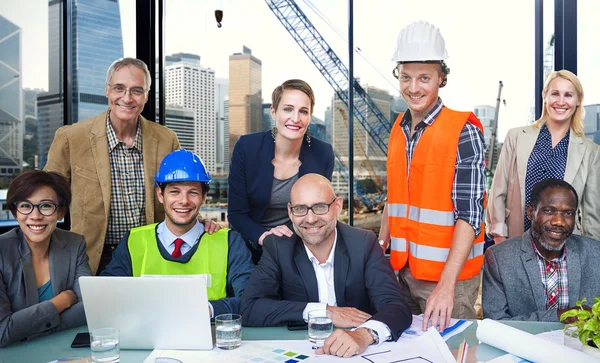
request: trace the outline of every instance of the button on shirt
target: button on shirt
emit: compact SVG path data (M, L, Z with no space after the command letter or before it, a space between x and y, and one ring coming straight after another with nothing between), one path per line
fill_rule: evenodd
M326 310L327 305L333 306L337 306L334 281L334 264L335 252L337 241L337 229L335 229L335 237L331 252L325 263L321 264L304 243L306 252L315 272L318 287L319 303L308 303L303 312L303 319L308 322L308 312L314 310ZM374 320L370 320L359 326L372 329L376 331L379 337L379 344L391 338L391 333L387 325L379 321Z
M145 209L145 193L142 146L142 133L140 124L138 121L135 141L132 147L128 147L124 142L119 141L110 122L110 111L107 115L106 129L111 175L111 188L110 209L105 244L112 245L117 245L121 239L129 230L146 224Z

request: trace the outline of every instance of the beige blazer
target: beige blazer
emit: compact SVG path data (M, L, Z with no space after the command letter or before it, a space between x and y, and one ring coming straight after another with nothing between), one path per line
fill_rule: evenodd
M85 237L91 270L94 274L98 267L104 244L110 208L111 192L111 175L106 128L107 110L100 115L72 125L64 126L58 129L48 153L48 161L44 170L57 172L65 176L71 184L72 200L70 207L71 223L71 231L81 234ZM161 222L164 218L163 206L155 199L154 176L164 156L180 147L176 134L167 128L140 116L142 136L143 164L144 171L146 223Z
M495 173L489 195L486 215L487 235L513 237L523 235L523 215L525 207L525 180L528 160L539 135L540 129L533 126L527 126L510 129L506 136ZM579 197L579 206L581 214L581 223L577 224L576 232L595 239L600 239L600 146L587 138L578 136L571 131L569 141L567 161L564 179L574 187Z

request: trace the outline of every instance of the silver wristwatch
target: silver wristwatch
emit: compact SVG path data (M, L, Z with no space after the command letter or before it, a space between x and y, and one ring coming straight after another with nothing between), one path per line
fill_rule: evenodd
M377 332L373 329L369 328L365 328L368 330L372 337L374 341L373 345L374 344L375 345L379 344L379 336Z

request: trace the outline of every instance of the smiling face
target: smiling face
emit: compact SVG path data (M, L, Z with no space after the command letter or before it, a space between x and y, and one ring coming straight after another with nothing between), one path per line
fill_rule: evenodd
M548 259L559 257L564 246L567 238L571 236L574 228L577 208L576 199L571 190L558 187L547 187L540 195L538 203L535 207L528 205L526 210L528 218L532 221L531 231L534 242L542 255Z
M298 180L294 185L290 194L290 202L288 206L288 213L296 233L311 250L311 247L326 248L332 246L335 236L334 232L336 227L337 220L341 212L343 202L341 198L336 198L332 188L327 179L319 175L313 174L307 174ZM316 204L330 204L329 210L326 214L320 215L316 215L313 211L309 210L305 216L294 216L290 207L302 205L310 207Z
M21 214L17 209L15 215L25 239L31 249L35 246L48 246L52 235L56 228L57 222L63 218L65 212L63 208L59 208L56 212L49 216L45 216L41 214L38 208L33 208L33 211L27 215ZM46 202L59 204L56 192L50 187L45 186L39 188L24 201L17 202L27 202L31 204L38 204Z
M148 95L146 81L146 75L143 69L133 66L126 66L116 71L115 71L111 78L109 83L111 86L106 85L106 96L109 101L111 121L116 122L120 121L131 122L137 122L138 117L141 113L148 99ZM130 89L141 88L147 90L141 95L136 95L127 90L124 94L115 89L123 89L132 90Z
M400 89L413 117L423 119L431 110L437 101L440 85L442 81L441 67L439 64L421 63L407 63L399 65L399 75Z
M282 93L280 102L276 110L271 107L271 114L276 124L277 130L277 134L276 138L284 138L290 140L301 140L307 130L310 123L312 110L311 109L311 101L308 95L299 90L293 89L287 89Z
M548 91L544 99L546 110L548 114L548 122L561 123L570 123L573 115L580 105L580 101L575 86L568 80L562 77L558 77L552 80L548 88Z
M164 205L167 226L171 232L178 236L183 235L195 225L200 208L204 203L207 196L203 194L201 182L175 182L166 184L164 191L157 187L157 194L158 200Z

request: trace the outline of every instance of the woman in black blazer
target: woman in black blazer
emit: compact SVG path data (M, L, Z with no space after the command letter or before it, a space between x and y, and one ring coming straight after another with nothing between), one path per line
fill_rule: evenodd
M234 147L230 164L228 200L228 220L231 227L243 235L252 253L254 262L257 263L262 253L262 244L265 237L270 234L281 236L291 236L293 232L287 212L290 186L300 177L309 173L316 173L324 176L331 180L334 164L334 155L332 146L311 136L308 130L315 102L314 94L310 86L302 80L293 79L285 82L273 90L271 112L276 125L272 130L241 136Z

